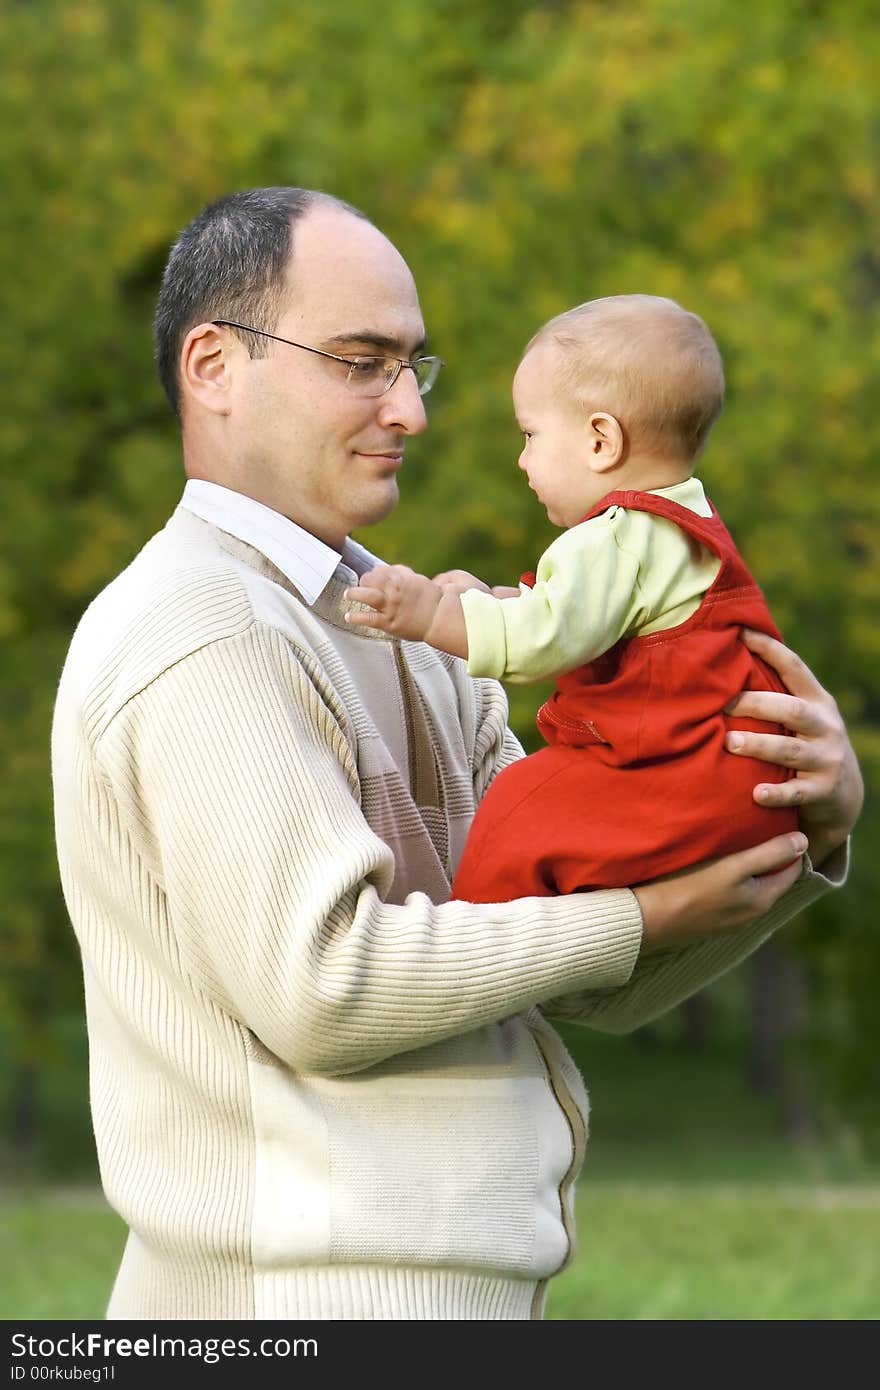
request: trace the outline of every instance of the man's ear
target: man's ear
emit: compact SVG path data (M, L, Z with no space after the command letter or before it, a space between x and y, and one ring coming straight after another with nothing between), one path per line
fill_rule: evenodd
M196 400L204 408L218 415L228 415L231 410L230 393L236 350L245 351L243 344L222 334L213 323L204 322L191 329L184 340L180 360L181 386L184 394Z
M623 429L617 418L605 412L592 412L587 422L588 438L588 463L592 471L600 474L610 471L626 457L626 437Z

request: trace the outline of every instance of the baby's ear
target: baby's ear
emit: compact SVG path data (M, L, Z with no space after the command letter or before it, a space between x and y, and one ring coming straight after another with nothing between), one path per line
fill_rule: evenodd
M624 431L617 418L605 412L592 412L589 417L586 426L588 433L588 452L587 457L590 468L597 473L607 472L621 462L625 455L626 443Z

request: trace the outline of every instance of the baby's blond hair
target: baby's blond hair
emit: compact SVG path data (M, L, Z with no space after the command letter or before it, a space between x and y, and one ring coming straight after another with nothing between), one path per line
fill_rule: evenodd
M717 345L703 320L670 299L641 293L598 298L559 314L543 326L528 344L526 350L553 341L563 352L556 383L557 392L574 399L587 410L602 410L616 417L636 447L695 459L703 448L711 428L723 406L725 385L722 360Z

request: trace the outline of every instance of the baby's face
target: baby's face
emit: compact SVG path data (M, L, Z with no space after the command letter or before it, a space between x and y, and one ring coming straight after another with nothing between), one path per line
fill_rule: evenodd
M529 485L546 509L548 517L555 525L567 528L576 524L608 492L611 485L604 474L594 472L590 465L590 431L585 413L575 401L567 401L555 391L560 351L552 342L539 342L523 359L514 377L513 388L514 411L524 438L524 445L517 464L527 475Z

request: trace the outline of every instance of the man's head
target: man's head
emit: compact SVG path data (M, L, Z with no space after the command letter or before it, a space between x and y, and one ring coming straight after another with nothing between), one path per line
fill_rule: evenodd
M383 354L411 361L424 343L424 327L412 274L393 245L357 210L323 192L272 187L231 195L210 206L181 234L169 258L156 313L156 354L160 377L182 423L186 473L226 485L277 509L334 546L354 527L383 519L397 503L397 479L406 436L424 429L425 415L414 372L404 369L384 395L364 397L351 381L348 365L333 358ZM257 334L217 323L225 319L261 331Z
M514 405L527 441L520 462L551 517L560 525L570 525L614 487L661 487L688 477L724 402L724 376L720 353L704 321L669 299L635 293L593 300L562 313L544 325L528 344L514 381Z

